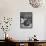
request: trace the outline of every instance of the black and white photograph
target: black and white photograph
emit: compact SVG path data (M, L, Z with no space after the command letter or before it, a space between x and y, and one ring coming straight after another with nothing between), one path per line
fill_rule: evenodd
M20 12L20 28L32 28L32 12Z

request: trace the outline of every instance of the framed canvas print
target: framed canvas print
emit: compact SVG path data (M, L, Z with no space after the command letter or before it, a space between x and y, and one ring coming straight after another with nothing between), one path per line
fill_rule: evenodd
M20 28L32 28L32 12L20 12Z

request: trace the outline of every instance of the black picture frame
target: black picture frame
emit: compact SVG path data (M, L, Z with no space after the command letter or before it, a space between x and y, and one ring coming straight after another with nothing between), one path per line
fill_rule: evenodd
M20 28L28 28L26 29L31 28L32 28L32 16L33 16L32 12L20 12Z

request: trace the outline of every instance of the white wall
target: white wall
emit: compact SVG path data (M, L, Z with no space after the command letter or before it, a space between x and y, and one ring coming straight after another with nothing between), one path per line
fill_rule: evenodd
M38 39L41 40L42 40L46 39L45 37L46 37L45 33L46 34L45 32L46 30L45 26L46 28L45 23L46 25L45 20L46 22L45 18L46 14L46 8L43 7L39 8L35 8L31 7L28 0L0 0L0 17L7 16L5 17L9 16L7 17L13 17L13 20L12 25L10 31L8 31L14 38L15 36L17 40L26 40L30 37L31 37L35 34L36 34ZM33 27L30 29L21 29L20 26L20 12L32 12L33 14ZM0 38L1 39L2 39L2 35ZM1 36L1 32L2 32L1 30L0 34Z

